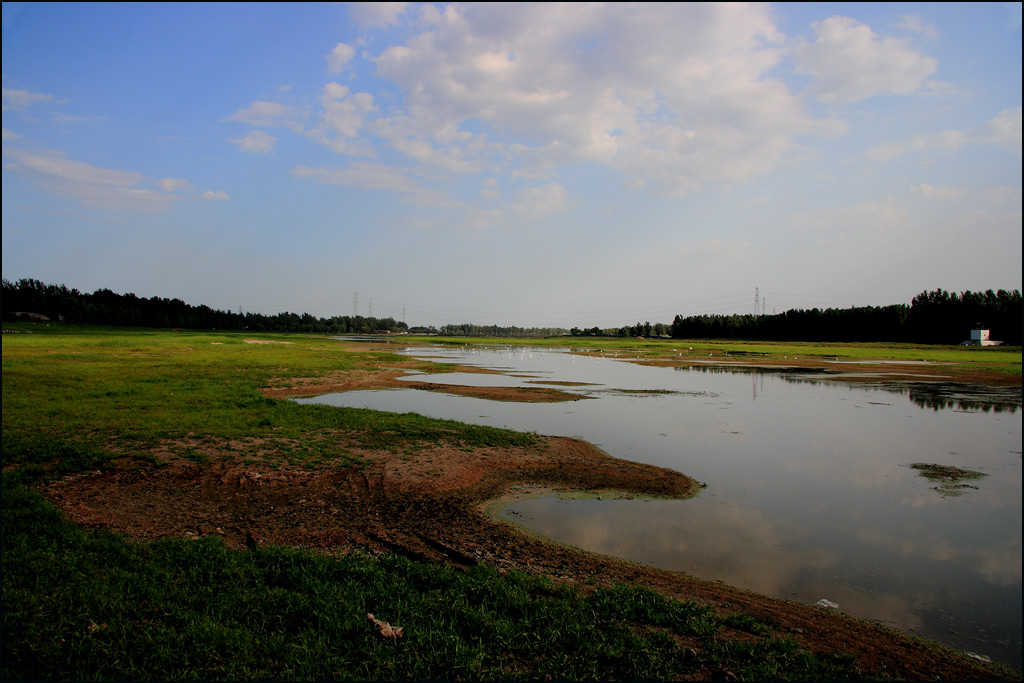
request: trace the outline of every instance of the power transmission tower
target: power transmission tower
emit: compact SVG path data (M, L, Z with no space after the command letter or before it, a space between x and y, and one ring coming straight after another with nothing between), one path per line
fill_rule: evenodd
M358 291L355 291L353 299L353 317L358 317Z
M760 305L759 288L755 288L755 294L754 309L753 313L755 317L759 315Z

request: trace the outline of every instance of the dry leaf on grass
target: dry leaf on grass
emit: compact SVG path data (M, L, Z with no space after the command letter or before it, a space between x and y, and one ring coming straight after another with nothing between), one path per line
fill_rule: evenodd
M376 619L372 613L367 613L367 618L379 628L381 636L392 639L397 639L402 637L403 633L403 627L393 627L387 622Z

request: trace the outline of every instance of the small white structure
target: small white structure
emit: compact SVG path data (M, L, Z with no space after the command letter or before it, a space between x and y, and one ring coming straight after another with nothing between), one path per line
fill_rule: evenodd
M987 329L975 329L970 331L970 339L961 343L961 345L969 346L971 345L982 346L989 346L1000 345L1002 342L990 340L990 331Z

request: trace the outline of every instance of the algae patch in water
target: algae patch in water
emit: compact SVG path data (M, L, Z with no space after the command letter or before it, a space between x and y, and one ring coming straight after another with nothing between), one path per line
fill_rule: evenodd
M920 475L937 484L932 488L944 496L960 496L969 489L977 489L977 487L963 482L967 480L973 480L988 476L984 473L951 466L942 465L931 463L914 463L909 466L918 471Z

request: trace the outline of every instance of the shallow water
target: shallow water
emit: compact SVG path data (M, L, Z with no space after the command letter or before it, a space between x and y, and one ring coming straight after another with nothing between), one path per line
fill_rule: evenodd
M419 414L587 439L614 456L673 468L708 484L695 499L684 501L565 499L550 496L517 500L500 511L500 517L552 538L590 550L688 573L808 604L823 598L839 604L840 611L894 625L1021 668L1021 392L971 392L955 386L924 387L910 384L847 385L824 380L816 373L646 367L616 357L506 348L408 349L410 355L505 370L502 376L463 373L446 379L454 383L493 386L542 386L549 382L588 382L587 386L559 387L593 400L551 404L507 403L406 389L354 392L301 400ZM944 492L908 465L920 462L950 465L988 474ZM421 380L442 383L441 375L428 375Z

